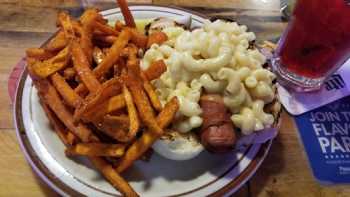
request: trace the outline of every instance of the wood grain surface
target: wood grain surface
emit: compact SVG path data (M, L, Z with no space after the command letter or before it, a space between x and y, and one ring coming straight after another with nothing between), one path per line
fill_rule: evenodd
M10 0L0 0L0 107L0 196L57 196L57 194L38 178L27 163L19 147L13 124L11 101L7 94L7 82L9 74L14 66L24 55L24 50L29 47L38 46L43 42L56 30L55 25L56 15L59 10L65 10L77 17L82 12L83 8L95 5L101 9L115 8L115 2L110 0ZM287 196L328 197L338 196L342 197L350 196L350 186L323 186L317 183L313 177L302 146L299 140L293 118L284 112L282 116L283 125L277 138L274 142L271 150L261 167L248 183L233 196L249 196L270 197ZM257 34L259 40L271 40L276 41L287 24L282 22L279 10L279 0L170 0L133 0L132 3L154 3L164 5L176 5L197 11L212 17L227 18L235 20L246 25Z

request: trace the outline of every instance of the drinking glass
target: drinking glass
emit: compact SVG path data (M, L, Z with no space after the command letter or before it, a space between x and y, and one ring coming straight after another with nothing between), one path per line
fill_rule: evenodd
M278 77L279 82L283 85L287 86L298 91L310 91L319 89L327 77L336 71L350 56L350 0L298 0L296 4L290 21L280 40L272 61L273 67Z

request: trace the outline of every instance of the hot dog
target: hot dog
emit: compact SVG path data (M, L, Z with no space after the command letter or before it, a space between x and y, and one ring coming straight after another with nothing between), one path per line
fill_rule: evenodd
M203 111L202 115L203 121L202 126L200 130L200 139L203 146L209 151L215 153L224 153L232 150L235 144L237 138L235 132L232 121L230 119L230 114L224 104L221 96L216 94L206 94L201 97L200 101L200 105Z

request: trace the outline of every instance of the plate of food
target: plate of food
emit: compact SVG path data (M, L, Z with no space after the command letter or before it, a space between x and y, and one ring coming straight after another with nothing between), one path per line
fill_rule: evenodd
M63 196L205 196L209 195L218 196L233 194L255 173L267 154L278 129L280 106L277 98L274 75L269 69L264 56L254 44L255 34L248 31L246 26L223 20L210 21L205 16L184 9L149 5L135 5L128 7L124 1L118 1L120 8L101 11L91 8L76 19L61 11L57 16L58 32L39 48L31 48L26 51L25 69L18 84L14 112L19 142L27 160L38 175L51 187Z

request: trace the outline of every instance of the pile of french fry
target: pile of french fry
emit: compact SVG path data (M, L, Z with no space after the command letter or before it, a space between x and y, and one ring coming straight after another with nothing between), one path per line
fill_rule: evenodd
M161 43L167 40L165 33L157 32L147 36L137 31L134 21L125 1L118 1L124 15L125 23L117 21L114 27L108 26L106 21L96 9L87 9L77 21L64 12L58 14L57 24L59 31L44 47L27 49L27 68L37 90L41 103L46 114L58 136L66 146L66 155L70 156L79 155L87 156L95 166L113 186L125 196L137 196L137 194L123 178L119 175L144 155L154 142L161 136L172 121L179 107L176 97L162 107L160 102L150 81L159 77L166 69L164 62L160 61L153 62L148 70L142 71L139 65L142 52L154 43Z

